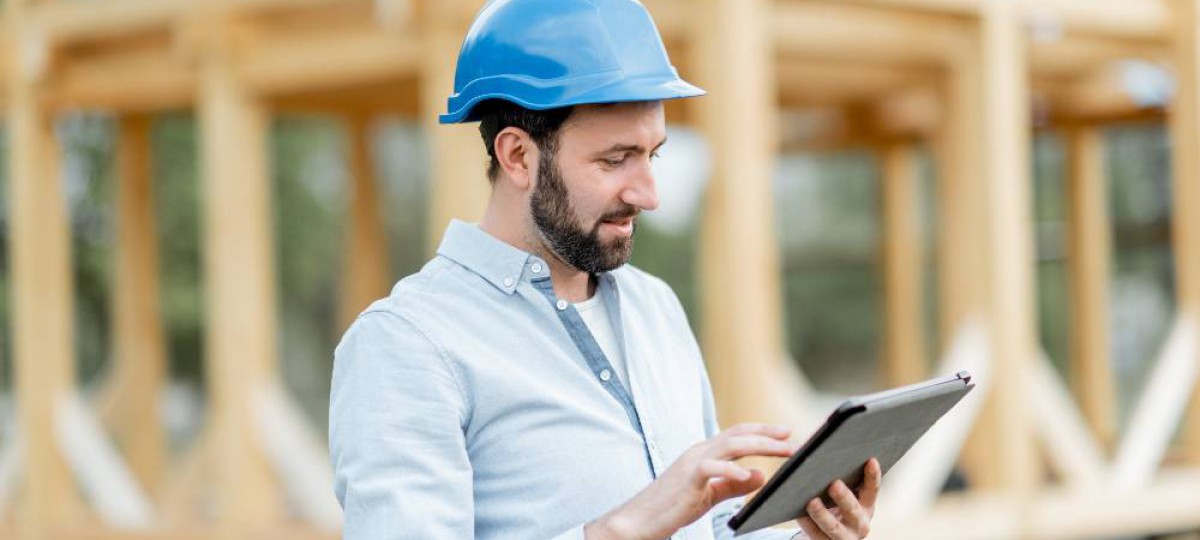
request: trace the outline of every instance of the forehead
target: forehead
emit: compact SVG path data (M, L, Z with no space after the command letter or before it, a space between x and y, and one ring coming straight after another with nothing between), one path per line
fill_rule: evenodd
M567 123L563 127L560 135L563 146L577 145L585 148L598 147L610 147L617 144L630 145L641 145L650 150L666 137L665 118L662 103L656 102L639 102L599 105L587 105L577 106Z

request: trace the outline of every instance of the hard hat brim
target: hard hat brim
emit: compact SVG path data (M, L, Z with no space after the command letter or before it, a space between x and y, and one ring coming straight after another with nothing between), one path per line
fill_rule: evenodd
M511 77L494 78L490 81L476 81L494 87L487 90L477 89L475 95L461 103L455 110L439 116L440 124L467 123L479 121L476 106L484 101L492 99L502 99L532 110L544 110L575 105L666 100L704 96L707 92L700 88L677 77L665 77L624 78L585 91L572 96L563 96L561 91L547 88L538 88L536 83ZM469 93L466 87L463 92L451 98L451 103Z

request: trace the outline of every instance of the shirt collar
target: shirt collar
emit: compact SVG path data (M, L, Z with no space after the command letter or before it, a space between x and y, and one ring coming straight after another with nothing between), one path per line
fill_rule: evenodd
M493 285L507 294L512 294L521 280L549 276L549 270L545 262L533 255L504 242L484 231L476 224L452 220L445 232L437 253L452 260L480 276Z

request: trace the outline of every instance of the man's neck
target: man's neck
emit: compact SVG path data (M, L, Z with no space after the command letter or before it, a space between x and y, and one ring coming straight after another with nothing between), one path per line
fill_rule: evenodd
M528 232L532 227L526 227L516 224L506 224L491 212L487 212L479 226L484 232L516 248L538 256L547 263L556 296L571 302L580 302L591 298L595 291L597 281L588 273L580 270L563 261L547 247L535 233Z

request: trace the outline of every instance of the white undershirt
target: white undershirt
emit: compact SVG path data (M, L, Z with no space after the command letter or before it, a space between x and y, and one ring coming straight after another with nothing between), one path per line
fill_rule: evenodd
M627 390L629 390L628 378L625 359L609 314L606 303L602 300L603 295L597 292L592 298L575 304L576 309L587 326L598 344Z

